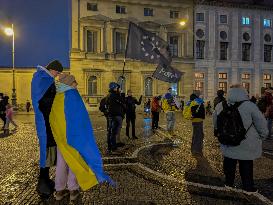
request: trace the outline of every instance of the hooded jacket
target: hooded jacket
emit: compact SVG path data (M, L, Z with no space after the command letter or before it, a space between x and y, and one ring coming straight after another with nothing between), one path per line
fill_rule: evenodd
M249 101L248 94L247 96L247 91L241 88L233 88L228 92L227 99L228 104L234 104L235 102L246 101L241 104L238 109L240 113L245 130L249 129L246 135L246 139L243 140L239 146L233 146L221 145L221 150L224 156L229 158L241 160L254 160L262 156L262 141L268 134L267 123L265 118L256 105ZM223 109L222 103L219 103L216 107L213 116L213 120L214 128L217 129L217 117ZM251 126L252 122L254 124Z

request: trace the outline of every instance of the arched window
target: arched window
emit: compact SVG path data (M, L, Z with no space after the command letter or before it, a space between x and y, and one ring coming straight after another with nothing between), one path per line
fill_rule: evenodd
M97 93L97 77L95 76L90 76L88 80L88 94L89 96L94 95L98 94Z
M126 80L124 76L120 76L118 79L118 83L120 86L120 90L121 92L125 92L126 90L125 91L126 87Z
M146 79L145 77L145 96L152 96L153 94L153 79L151 77L147 77Z

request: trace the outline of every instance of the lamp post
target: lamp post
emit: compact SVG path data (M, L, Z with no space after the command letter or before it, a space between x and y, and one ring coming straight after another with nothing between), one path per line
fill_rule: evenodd
M14 27L12 23L11 28L9 27L5 28L5 32L7 36L12 36L12 71L13 79L12 96L12 105L16 107L17 104L15 84L15 36Z

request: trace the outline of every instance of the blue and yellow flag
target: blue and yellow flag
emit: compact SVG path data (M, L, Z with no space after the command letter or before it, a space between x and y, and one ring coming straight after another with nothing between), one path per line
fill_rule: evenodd
M34 73L31 84L31 94L33 107L35 114L35 121L37 134L39 139L40 149L40 167L45 167L46 165L46 154L47 140L47 136L45 122L44 117L42 113L39 108L39 101L43 96L46 92L49 87L54 83L54 78L50 75L46 69L41 66L37 66L37 72Z
M86 190L99 183L105 181L112 182L109 176L104 172L103 167L102 159L94 137L93 130L89 117L89 116L81 97L76 89L69 89L67 90L56 94L52 107L50 117L50 124L57 146L66 162L75 175L82 190Z

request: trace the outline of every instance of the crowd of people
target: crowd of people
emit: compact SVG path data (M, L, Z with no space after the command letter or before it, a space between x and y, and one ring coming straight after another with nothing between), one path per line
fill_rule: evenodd
M86 190L98 183L105 181L111 182L110 177L104 173L101 156L94 138L92 126L86 109L77 89L77 82L74 76L62 73L63 68L60 62L56 60L43 67L39 65L32 79L32 100L35 117L36 128L40 146L40 172L37 187L38 193L42 196L49 196L56 190L55 196L56 200L62 200L67 194L73 201L79 194L79 188ZM262 142L266 137L271 139L273 115L273 88L263 89L261 97L250 97L247 91L240 85L232 85L226 96L222 89L218 91L212 106L210 101L204 103L200 91L194 91L189 97L189 101L179 100L173 93L170 87L165 94L153 97L144 103L144 114L145 128L150 128L154 131L159 128L160 112L163 111L166 118L166 130L170 136L175 136L176 112L180 110L185 120L191 121L192 127L192 135L191 152L194 157L203 157L203 143L204 139L203 122L207 114L213 116L214 135L219 140L223 158L223 166L225 177L225 186L229 189L234 189L236 166L238 161L244 191L248 193L256 192L253 177L253 160L262 156ZM138 139L136 132L136 109L142 102L142 96L138 99L133 96L132 90L127 90L127 97L120 89L120 85L115 82L110 82L108 95L101 100L99 109L105 116L107 128L107 154L119 154L119 147L126 145L120 141L120 135L123 119L126 119L126 137L133 140ZM8 97L0 93L0 117L4 123L3 129L6 133L10 123L17 127L13 120L12 106L8 102ZM49 168L56 165L56 173L55 182L49 178ZM29 101L25 107L29 112L30 106Z
M191 152L194 157L203 157L203 143L204 139L203 122L206 116L213 115L214 136L219 140L221 149L223 156L223 166L225 177L225 186L229 189L234 189L234 181L237 161L239 164L240 174L242 179L243 189L246 193L256 192L257 190L254 185L253 176L253 160L262 156L262 140L267 138L271 139L271 135L273 116L273 88L263 89L261 97L257 99L254 95L250 98L248 92L240 85L232 85L228 93L226 93L222 90L218 91L212 105L210 101L206 102L202 99L201 93L197 90L190 95L190 99L187 103L182 99L180 102L172 92L171 88L164 94L159 96L155 96L144 104L144 113L151 113L151 127L153 131L159 128L159 112L164 111L166 118L166 130L171 136L175 136L174 130L176 119L175 111L182 110L184 119L192 121L192 137ZM136 105L141 105L142 95L138 101L132 94L131 90L127 91L128 96L119 92L120 86L112 81L109 85L109 93L101 102L100 109L104 114L107 120L107 129L108 153L115 153L119 147L125 144L116 142L116 137L119 136L123 118L126 116L126 135L130 138L129 129L132 124L132 138L137 139L135 133Z

